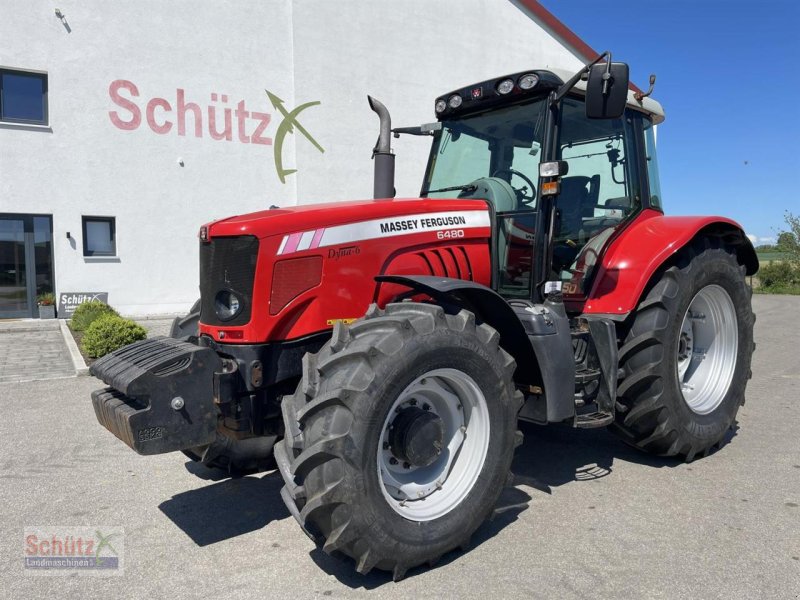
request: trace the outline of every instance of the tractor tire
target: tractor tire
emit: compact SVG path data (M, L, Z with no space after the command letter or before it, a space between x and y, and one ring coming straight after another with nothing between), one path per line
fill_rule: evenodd
M276 436L264 436L239 440L235 440L218 432L216 441L208 445L183 450L182 453L193 461L202 463L206 467L225 471L230 475L237 476L275 468L275 463L272 451ZM199 332L200 306L200 299L192 307L186 316L174 318L169 337L186 340L197 337Z
M199 298L191 308L188 314L183 317L176 317L173 321L170 333L170 338L185 339L192 337L196 338L199 334L199 325L201 305L201 301Z
M393 572L394 580L402 579L407 569L425 563L432 565L445 553L468 544L473 533L489 515L507 481L515 446L522 440L515 421L523 399L513 384L514 359L498 346L499 334L486 324L476 325L474 315L466 311L450 316L439 306L415 303L389 304L384 312L373 305L365 317L349 327L337 323L331 340L316 354L305 355L303 377L293 397L285 397L282 405L286 435L276 446L277 463L287 484L281 495L304 530L330 554L337 551L354 559L358 573L365 574L374 568Z
M697 455L706 456L714 447L722 447L729 429L733 428L739 406L744 403L746 384L751 375L754 315L751 306L751 291L745 281L744 267L737 263L735 252L707 238L682 252L675 265L665 270L654 283L635 311L632 324L619 353L622 377L617 390L616 421L610 428L631 445L657 455L679 457L690 463Z

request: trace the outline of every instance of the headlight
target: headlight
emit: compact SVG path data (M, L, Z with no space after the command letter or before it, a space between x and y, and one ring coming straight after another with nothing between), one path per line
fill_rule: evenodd
M505 95L509 93L513 90L514 86L514 82L510 79L505 79L498 84L496 89L501 95Z
M454 109L460 107L463 101L463 100L461 96L457 94L455 94L450 97L448 102L450 107Z
M538 75L534 74L526 74L521 76L518 82L519 87L524 90L529 90L536 86L539 80Z
M225 321L233 319L242 310L242 304L239 298L232 292L223 289L222 291L218 292L215 298L215 311L220 320Z
M440 99L436 101L435 106L435 110L437 114L441 113L446 109L447 105L446 101L444 99Z

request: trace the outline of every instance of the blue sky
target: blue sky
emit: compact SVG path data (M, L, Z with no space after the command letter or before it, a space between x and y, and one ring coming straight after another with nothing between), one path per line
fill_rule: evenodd
M667 214L718 214L734 218L760 243L769 242L784 225L783 216L785 209L800 215L800 2L784 0L672 0L644 1L616 0L601 4L595 0L539 1L596 51L611 50L615 59L630 63L632 81L645 90L650 72L658 75L653 97L664 105L667 120L658 130L658 149L664 207Z

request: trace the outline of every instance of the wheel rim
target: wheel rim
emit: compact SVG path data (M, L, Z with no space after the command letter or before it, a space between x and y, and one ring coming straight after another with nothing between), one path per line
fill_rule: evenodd
M441 517L455 508L472 490L483 467L489 445L490 431L488 408L484 394L472 378L461 371L449 368L429 371L416 379L402 391L392 405L384 422L377 451L378 475L384 497L393 510L409 520L428 521ZM442 441L440 454L427 466L415 466L398 458L391 444L393 430L401 412L412 409L421 408L434 414L441 420Z
M677 346L677 376L683 398L691 410L699 414L708 414L717 408L725 397L733 379L738 351L738 325L734 304L725 289L717 285L710 285L701 289L692 300L683 319Z

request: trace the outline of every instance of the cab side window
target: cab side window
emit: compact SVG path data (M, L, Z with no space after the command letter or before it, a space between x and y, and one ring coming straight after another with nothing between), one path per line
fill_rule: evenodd
M563 106L559 145L560 158L569 164L568 174L561 179L561 190L556 204L557 216L553 252L553 278L563 280L565 294L581 295L583 284L590 272L602 247L618 225L635 215L641 209L641 189L637 155L636 120L642 118L634 111L627 110L621 119L599 120L586 119L584 102L567 97Z

